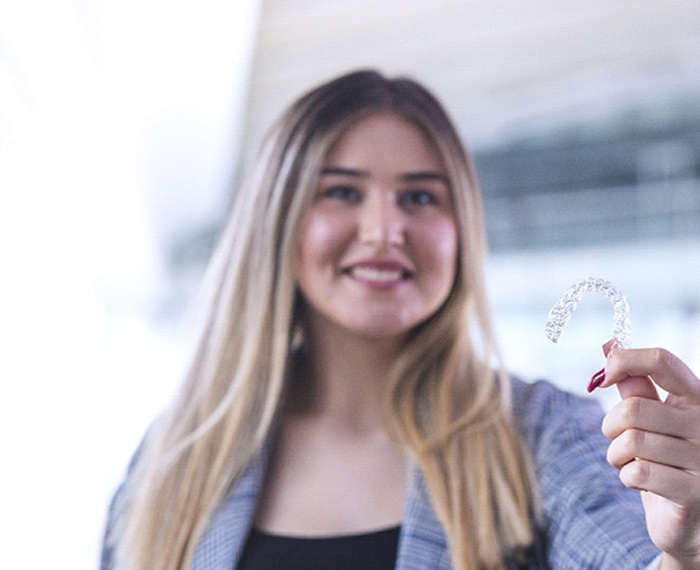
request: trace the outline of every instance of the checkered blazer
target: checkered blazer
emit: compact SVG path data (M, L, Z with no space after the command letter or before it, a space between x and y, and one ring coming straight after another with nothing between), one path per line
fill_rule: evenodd
M539 484L544 517L532 561L524 568L564 570L640 570L646 568L659 553L647 535L639 494L622 486L615 470L604 460L607 441L600 431L602 412L596 401L567 393L546 382L527 383L513 379L515 423L532 455ZM249 467L225 501L219 507L197 547L192 570L235 570L251 526L267 464L266 450ZM416 468L406 499L405 514L400 536L396 570L448 570L452 568L444 531L431 506L421 472ZM105 548L102 570L111 569L111 552ZM110 519L119 515L112 511ZM509 568L519 568L512 562Z

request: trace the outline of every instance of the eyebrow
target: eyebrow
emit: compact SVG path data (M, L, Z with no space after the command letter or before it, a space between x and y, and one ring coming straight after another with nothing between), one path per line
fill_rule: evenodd
M446 176L437 172L429 171L419 171L421 172L407 173L400 177L402 181L409 182L434 181L444 183L442 184L449 185L448 180Z
M354 169L339 167L324 167L320 172L320 176L332 175L347 176L360 178L369 176L369 173L365 171Z
M437 181L449 186L448 181L446 176L438 172L432 171L418 171L403 174L399 177L401 181L406 182ZM341 167L324 167L319 174L322 176L347 176L357 178L364 178L369 176L369 172L361 170Z

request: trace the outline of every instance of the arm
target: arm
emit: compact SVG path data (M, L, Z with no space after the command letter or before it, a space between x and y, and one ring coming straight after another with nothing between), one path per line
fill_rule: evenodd
M123 484L116 492L110 504L107 519L106 528L104 534L100 559L100 570L111 570L115 569L114 550L115 545L113 536L115 529L122 500L123 488Z
M129 478L135 467L139 456L143 448L146 438L144 437L129 462L124 480L118 487L113 496L109 506L100 557L100 570L114 570L116 567L115 554L115 550L118 540L118 529L125 501L126 487L129 481Z

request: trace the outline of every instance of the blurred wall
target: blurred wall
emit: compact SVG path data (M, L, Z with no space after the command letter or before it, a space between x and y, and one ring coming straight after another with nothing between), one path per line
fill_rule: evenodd
M181 314L184 302L169 253L181 235L210 224L226 206L233 172L257 9L255 0L203 0L195 4L157 0L11 0L0 3L0 295L0 441L3 451L0 568L20 570L55 567L76 570L96 569L108 503L144 430L171 395L187 352L172 314Z

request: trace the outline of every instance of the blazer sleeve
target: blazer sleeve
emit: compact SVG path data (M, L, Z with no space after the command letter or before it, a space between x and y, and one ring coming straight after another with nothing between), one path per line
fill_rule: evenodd
M550 567L559 570L640 570L645 568L660 554L648 536L639 492L625 487L620 481L616 470L607 463L606 452L609 442L600 430L604 412L596 400L577 396L559 389L545 381L527 383L514 379L513 413L516 424L531 452L539 488L544 531Z
M111 501L108 512L106 525L103 538L100 560L100 570L115 570L114 550L115 546L115 536L114 536L123 498L124 488L124 484L122 484L115 493Z
M140 455L143 449L148 432L147 432L134 453L129 462L124 479L115 492L110 502L107 514L107 518L104 532L100 557L100 570L116 570L115 549L118 539L118 528L121 516L124 509L124 504L126 492L126 487Z

